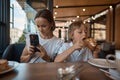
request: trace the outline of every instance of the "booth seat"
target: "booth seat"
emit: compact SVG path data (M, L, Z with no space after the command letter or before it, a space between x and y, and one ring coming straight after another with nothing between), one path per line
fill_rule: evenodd
M25 46L25 43L14 43L16 44L12 44L8 45L8 46L5 50L2 56L2 59L6 59L10 61L15 61L20 62L20 57Z

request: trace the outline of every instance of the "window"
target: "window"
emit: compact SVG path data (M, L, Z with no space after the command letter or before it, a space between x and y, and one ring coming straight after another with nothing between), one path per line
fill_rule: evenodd
M106 15L102 16L97 19L96 19L91 27L91 37L95 37L93 38L99 41L103 41L106 40L106 16L104 16Z
M25 29L27 21L26 18L26 14L22 8L16 0L10 0L10 43L18 43L20 38L23 37L23 32Z

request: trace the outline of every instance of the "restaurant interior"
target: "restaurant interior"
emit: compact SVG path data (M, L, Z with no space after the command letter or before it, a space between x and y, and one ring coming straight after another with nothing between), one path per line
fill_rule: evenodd
M68 38L67 33L69 24L75 21L82 20L84 23L88 28L88 37L91 37L95 39L100 46L102 43L108 45L112 45L112 49L108 49L111 50L110 53L114 53L115 48L117 50L119 50L120 48L120 41L118 37L119 37L119 30L120 32L119 23L119 12L120 0L104 0L100 1L78 0L73 1L71 0L64 0L66 1L60 0L17 0L18 4L21 6L23 11L25 11L27 17L28 23L24 25L27 25L27 30L29 30L25 33L32 31L31 29L30 31L29 21L33 21L36 13L38 11L42 9L49 9L53 14L56 25L56 30L55 28L54 34L58 37L62 39L66 42L67 42ZM11 13L11 8L12 10L12 12L14 12L14 8L10 6L10 2L9 0L5 2L3 1L1 1L1 7L0 27L1 25L0 30L1 31L0 38L0 55L2 56L3 53L8 46L10 44L11 44L12 39L11 36L12 34L15 35L15 32L11 32L10 30L11 24L13 29L14 27L15 22L14 17L15 13ZM29 11L31 10L27 9L26 4L30 6L34 11ZM19 43L17 40L16 42L12 42L15 43ZM11 18L11 14L12 16L12 21ZM18 36L14 36L12 37L16 37ZM36 12L34 12L35 10ZM107 53L109 53L108 51Z
M27 22L25 26L25 29L22 34L24 33L30 32L32 31L31 26L35 25L33 24L29 25L31 21L32 22L34 23L34 19L35 15L39 10L46 9L50 10L53 14L54 20L55 20L56 28L53 34L62 39L66 42L68 41L68 35L67 37L68 28L71 23L75 21L83 21L83 23L87 26L88 34L87 32L88 37L93 38L100 47L99 55L96 57L105 59L108 54L114 54L115 56L116 51L120 50L120 41L119 37L120 31L120 0L16 0L22 9L25 13L26 14ZM97 80L120 80L120 77L116 78L111 77L107 73L103 74L103 71L108 69L108 67L107 68L103 66L101 70L100 71L99 66L95 67L87 63L83 63L83 65L80 65L77 63L47 63L45 64L43 63L32 66L30 65L32 64L19 64L20 62L20 57L25 46L25 41L21 42L16 41L12 43L11 33L17 35L17 33L11 32L11 25L13 29L15 26L14 20L15 22L14 14L15 16L14 9L14 5L11 6L10 4L13 0L0 0L0 59L4 58L5 59L12 61L16 61L17 62L15 66L11 70L1 73L0 74L0 80L9 80L7 79L14 80L40 80L41 76L41 80ZM61 79L58 79L58 72L56 75L55 71L61 68L65 69L65 67L71 68L71 65L75 64L75 73L65 77ZM116 68L113 66L111 67L109 64L109 68ZM84 68L85 69L81 68L77 68L83 66L82 67L84 66ZM78 73L80 78L81 79L78 79ZM37 71L40 67L41 70ZM7 75L6 72L10 72ZM85 74L89 76L87 78ZM98 77L94 76L98 74ZM45 71L44 67L45 68L47 69ZM33 73L35 74L33 76L32 72ZM11 10L13 11L11 14ZM12 20L11 18L12 15ZM120 68L120 63L119 66ZM25 68L20 68L23 67ZM16 69L15 71L13 70ZM23 72L20 71L22 70ZM24 72L25 74L22 73ZM5 73L6 75L3 74Z

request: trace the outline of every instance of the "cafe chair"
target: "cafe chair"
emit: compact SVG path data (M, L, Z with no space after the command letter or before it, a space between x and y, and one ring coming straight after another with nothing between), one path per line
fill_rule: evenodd
M114 56L115 52L115 43L113 42L105 42L101 44L101 50L98 55L99 55L99 58L107 58L105 57L109 54L113 54Z
M25 46L25 43L16 43L14 44L10 44L5 50L2 56L2 59L6 59L10 61L15 61L20 62L20 57Z

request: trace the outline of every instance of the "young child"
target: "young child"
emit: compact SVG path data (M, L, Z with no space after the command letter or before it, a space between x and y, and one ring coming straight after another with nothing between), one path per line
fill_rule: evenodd
M57 56L56 57L54 61L55 62L73 62L86 61L91 58L93 58L91 50L85 46L85 44L84 39L87 38L87 27L81 22L83 21L75 21L77 22L73 22L69 27L68 32L69 41L71 42L68 43L64 43L60 49Z

